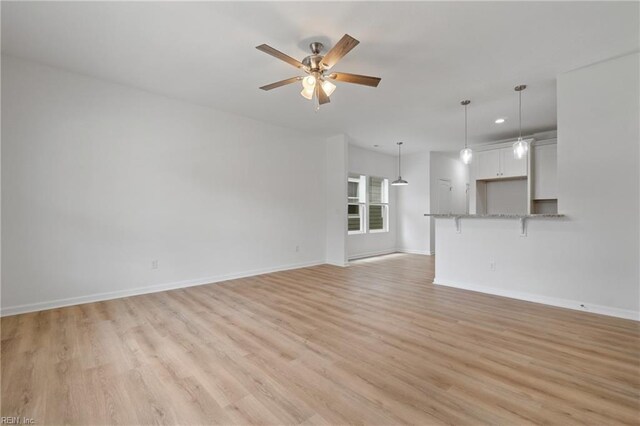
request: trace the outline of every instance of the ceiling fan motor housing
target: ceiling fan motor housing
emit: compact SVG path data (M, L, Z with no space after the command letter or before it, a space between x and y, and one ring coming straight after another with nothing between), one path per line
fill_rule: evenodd
M312 72L321 70L321 62L323 58L323 56L321 55L316 54L305 57L302 61L303 65L304 65Z
M324 48L324 46L322 43L318 42L314 42L310 43L309 47L312 53L315 55L319 54Z
M321 63L323 56L319 54L324 48L323 44L319 42L313 42L308 46L313 54L306 57L302 60L303 65L309 68L310 72L314 72L320 71L322 67Z

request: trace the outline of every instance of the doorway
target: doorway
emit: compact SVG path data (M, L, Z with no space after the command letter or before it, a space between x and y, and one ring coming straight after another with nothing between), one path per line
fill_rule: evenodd
M439 179L438 182L437 198L438 202L438 214L450 214L452 211L451 205L452 203L452 187L450 179Z

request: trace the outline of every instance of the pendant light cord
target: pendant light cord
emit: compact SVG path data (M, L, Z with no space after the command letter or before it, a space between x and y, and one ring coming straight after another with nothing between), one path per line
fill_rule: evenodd
M465 109L465 149L467 149L467 114L467 106L466 104L464 105Z
M401 176L401 143L398 143L399 151L399 157L398 155L399 163L399 179Z
M519 139L522 139L522 104L521 100L522 96L522 90L520 90L519 93Z

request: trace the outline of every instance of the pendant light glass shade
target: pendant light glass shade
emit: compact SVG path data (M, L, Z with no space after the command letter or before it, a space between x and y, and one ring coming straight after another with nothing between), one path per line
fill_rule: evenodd
M472 101L468 100L461 101L461 105L463 105L465 109L465 148L460 151L460 160L466 165L470 164L472 160L473 154L472 150L467 146L467 107Z
M472 160L473 154L472 150L468 148L465 148L460 151L460 160L466 165L470 164Z
M513 145L514 158L521 159L525 157L528 151L528 142L519 138Z
M401 177L401 146L404 142L397 142L399 154L398 155L399 166L399 170L398 168L399 174L398 179L394 180L391 184L393 186L404 186L408 185L408 182Z
M519 93L519 137L517 141L513 145L513 151L515 159L523 159L527 154L529 147L528 142L522 139L522 91L526 89L527 85L518 85L513 89Z

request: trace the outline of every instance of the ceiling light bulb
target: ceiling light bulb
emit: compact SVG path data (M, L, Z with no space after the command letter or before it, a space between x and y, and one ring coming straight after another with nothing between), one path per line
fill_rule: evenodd
M470 164L472 159L473 154L471 149L467 148L460 150L460 158L462 162L466 165Z
M501 124L505 122L505 119L503 118L499 118L495 120L496 125L497 124Z
M316 78L314 76L310 75L303 78L302 83L303 87L307 90L313 90L315 86L316 82Z
M314 91L312 86L310 89L304 88L300 93L303 97L309 100L313 99Z
M323 81L322 82L322 87L327 96L331 96L334 91L335 91L336 87L336 85L335 85L329 81L325 80Z

